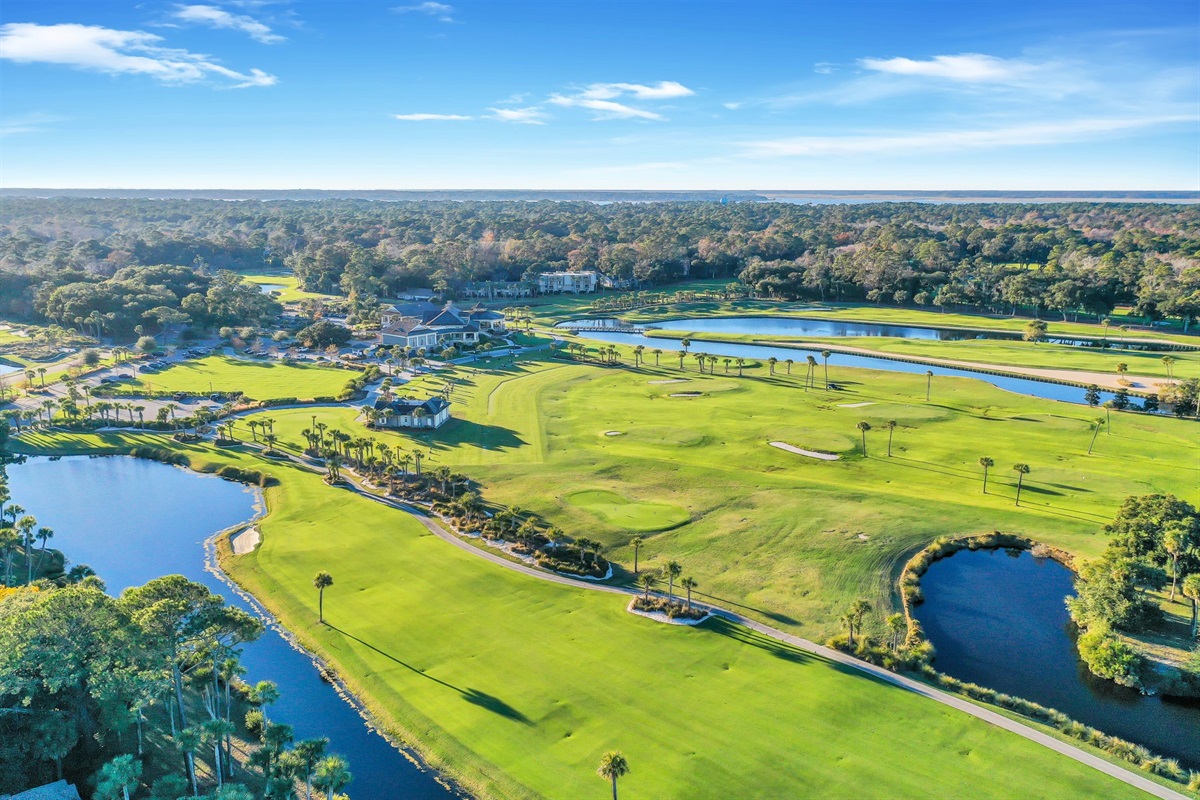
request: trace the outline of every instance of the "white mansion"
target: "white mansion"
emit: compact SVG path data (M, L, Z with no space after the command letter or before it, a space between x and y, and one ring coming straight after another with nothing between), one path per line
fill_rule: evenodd
M503 336L506 331L504 314L477 305L467 308L457 308L451 302L441 306L426 301L385 306L381 312L381 344L388 346L408 346L415 349L424 348L445 347L455 344L476 344L482 335Z

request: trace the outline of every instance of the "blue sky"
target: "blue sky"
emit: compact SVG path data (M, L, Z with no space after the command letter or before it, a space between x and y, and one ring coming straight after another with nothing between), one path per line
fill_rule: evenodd
M175 188L1200 189L1200 17L1194 0L1183 2L972 2L683 0L590 2L363 0L116 2L109 0L5 0L0 7L0 186Z

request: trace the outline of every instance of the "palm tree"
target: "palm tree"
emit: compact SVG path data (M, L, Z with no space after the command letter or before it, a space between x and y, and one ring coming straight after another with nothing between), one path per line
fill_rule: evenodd
M926 370L927 384L926 400L928 403L930 399L931 385L931 380L934 373L930 370Z
M679 369L683 370L684 366L683 365L684 360L688 351L680 349L676 354L679 360Z
M848 610L847 614L843 617L843 622L847 625L849 636L849 643L852 648L854 644L854 634L856 630L861 630L863 616L871 609L870 603L860 598L852 603Z
M313 580L314 587L318 589L319 595L319 622L323 624L323 593L325 589L333 585L333 580L330 574L325 571L319 571L315 576Z
M685 589L687 593L687 610L690 614L692 607L692 592L699 584L694 578L687 576L680 581L681 587Z
M655 366L658 367L660 362L660 357L663 352L663 350L659 348L655 348L651 351L655 358Z
M305 794L306 800L311 800L312 793L314 772L324 755L329 742L327 738L322 737L298 741L292 751L297 759L305 784Z
M250 699L254 702L258 704L263 714L264 722L269 721L267 715L267 707L277 701L280 697L280 693L275 683L268 680L263 680L255 684L250 690Z
M326 800L332 800L333 796L351 782L352 776L344 759L336 754L323 759L317 764L313 782L316 787L323 790L326 795Z
M179 731L174 738L176 745L185 757L187 776L192 787L193 797L198 796L198 786L195 768L195 751L199 748L201 741L201 731L196 728L186 728Z
M901 637L907 630L907 622L903 614L899 613L894 613L888 617L886 621L891 637L891 649L896 652L899 648Z
M115 757L102 767L98 784L98 789L106 795L108 791L119 789L122 793L125 800L130 800L130 786L136 787L142 772L142 763L138 761L131 755L126 754Z
M1164 365L1166 367L1168 380L1173 379L1173 365L1177 359L1172 356L1168 355L1162 357L1161 361Z
M46 527L40 527L35 537L41 541L41 547L39 552L38 565L38 571L40 572L48 540L54 537L54 531Z
M640 575L637 582L644 592L643 596L648 602L650 592L657 582L657 578L653 574L648 572Z
M684 338L680 340L680 344L685 354L686 354L691 344L691 340L688 338Z
M635 552L634 574L637 575L639 570L638 564L640 548L644 543L644 539L639 536L635 536L630 543Z
M1013 470L1018 474L1018 483L1016 495L1016 504L1018 507L1023 483L1024 476L1030 473L1031 469L1027 464L1022 463L1018 463L1013 466Z
M856 428L861 432L862 438L862 444L864 457L867 457L867 447L865 435L867 431L871 430L871 426L869 422L865 421L861 421L857 423Z
M807 371L805 388L806 392L811 385L812 387L815 377L815 369L817 365L816 358L811 355L806 356Z
M230 722L224 719L218 718L203 723L202 729L207 736L211 737L214 754L214 771L217 777L219 787L223 786L222 751L222 745L228 737L233 735L236 731L236 727Z
M1195 573L1187 576L1183 580L1181 588L1182 594L1190 599L1192 603L1192 613L1191 630L1193 638L1200 634L1198 610L1200 606L1200 573Z
M832 353L830 350L822 350L821 355L824 361L824 374L825 388L827 391L829 387L828 370L828 360Z
M1171 571L1172 577L1170 600L1174 602L1179 575L1179 558L1191 550L1193 542L1190 529L1179 522L1171 522L1163 532L1163 548L1171 559L1172 567Z
M778 362L777 358L773 356L768 358L769 374L773 376L775 371L775 367Z
M888 438L887 455L890 459L892 455L892 441L894 430L897 425L897 420L888 420L886 426L889 433Z
M789 358L784 361L786 368L786 372L789 376L791 373L791 369L794 363L794 359Z
M598 770L600 776L610 781L613 800L617 800L618 796L617 787L617 780L629 772L629 767L626 758L618 751L610 751L602 757Z
M669 591L668 596L669 602L673 602L673 586L675 581L682 573L682 566L676 561L672 560L665 565L662 569L663 577L667 579L669 584Z
M1105 422L1105 418L1096 418L1094 422L1094 429L1092 438L1091 438L1087 452L1089 455L1092 453L1093 447L1099 431Z
M738 377L742 377L745 360L744 358L739 357L735 359L738 370Z
M985 456L986 457L980 457L978 461L979 465L983 468L983 493L986 494L988 475L989 468L993 467L995 463L993 459Z

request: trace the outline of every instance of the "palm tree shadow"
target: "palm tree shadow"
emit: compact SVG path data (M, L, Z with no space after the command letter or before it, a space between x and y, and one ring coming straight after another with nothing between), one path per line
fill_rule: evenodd
M408 663L352 634L330 623L325 623L333 630L401 666L426 679L459 693L463 700L492 712L525 725L532 725L531 721L521 712L499 698L476 689L470 688L464 689L432 676Z
M709 619L704 626L707 630L730 638L741 643L759 648L781 659L796 663L808 663L814 661L829 662L820 656L758 633L743 625L715 616Z
M798 624L797 620L786 615L739 603L730 599L696 591L693 595L698 598L706 598L720 605L733 606L755 612L775 621L784 624L793 625Z

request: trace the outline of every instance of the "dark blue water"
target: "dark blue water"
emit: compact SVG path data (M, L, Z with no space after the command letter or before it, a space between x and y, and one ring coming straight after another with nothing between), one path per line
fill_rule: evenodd
M6 467L12 499L56 533L51 544L64 551L72 563L90 565L106 582L111 595L167 574L181 574L246 610L255 610L205 567L204 541L216 532L252 518L258 510L257 494L243 485L151 461L122 457L70 457L55 461L40 457ZM272 708L272 719L294 726L296 739L328 736L330 751L347 757L354 779L348 789L351 797L370 799L446 800L454 795L373 731L319 674L309 658L289 645L277 632L269 628L258 641L244 646L243 661L249 682L267 679L278 683L282 698Z
M682 331L795 336L842 337L891 337L930 340L954 340L973 339L979 336L975 332L850 321L785 317L717 317L711 318L662 320L646 323L650 327Z
M935 666L949 675L1057 709L1086 724L1147 747L1161 755L1174 758L1192 768L1200 768L1200 704L1151 697L1091 675L1076 653L1073 628L1063 600L1074 593L1071 572L1059 563L1024 553L1015 556L1006 551L962 551L932 564L920 583L925 600L914 612L937 653Z
M927 370L938 376L966 377L987 382L999 388L1020 394L1061 401L1084 404L1086 390L1082 388L1015 377L1000 376L960 369L905 362L854 354L834 353L828 361L832 370L839 366L899 372L924 375ZM799 348L731 343L694 339L690 352L704 352L711 355L750 358L764 361L772 356L782 361L789 358L802 363L807 355L816 354L820 363L820 348ZM665 352L677 349L679 345L674 340L651 339L639 334L591 330L578 332L579 337L633 346L661 347ZM1102 391L1100 403L1113 398L1115 393ZM831 373L831 382L837 382L836 376Z

